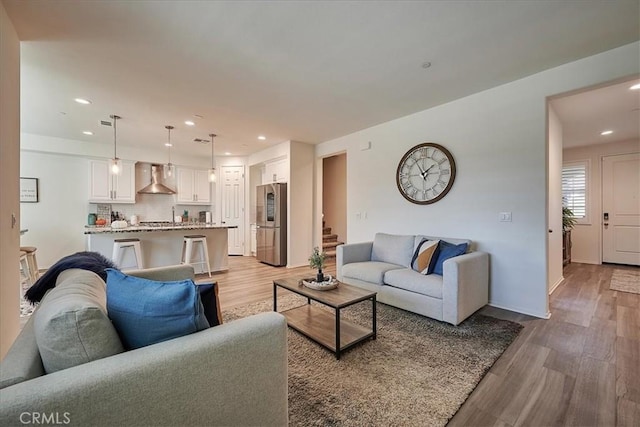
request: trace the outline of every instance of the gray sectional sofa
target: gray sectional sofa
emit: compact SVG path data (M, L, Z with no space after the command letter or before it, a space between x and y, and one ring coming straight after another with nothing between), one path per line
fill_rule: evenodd
M468 240L416 235L397 235L377 233L373 241L337 246L337 278L342 282L377 292L377 301L438 320L457 325L476 311L488 303L489 289L489 254L473 250L472 242ZM423 239L434 240L444 240L453 244L468 243L467 253L448 259L443 264L443 274L423 274L411 268L412 258L417 246Z
M27 323L0 365L0 426L18 426L26 424L60 424L74 426L123 426L288 425L287 328L285 318L277 313L269 312L237 320L181 337L95 360L51 373L45 373L37 342L33 316ZM193 267L185 265L138 272L142 276L154 280L175 280L193 277ZM73 276L93 275L102 281L96 274L83 270L75 270L61 275L59 280L71 280ZM46 295L38 310L46 303Z

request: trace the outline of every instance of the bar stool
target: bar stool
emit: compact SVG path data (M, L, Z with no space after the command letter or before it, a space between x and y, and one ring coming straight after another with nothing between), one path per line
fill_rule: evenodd
M21 246L20 251L26 252L27 256L26 256L30 273L30 278L32 283L36 282L39 276L39 271L37 262L36 255L37 248L30 246Z
M32 275L30 271L28 259L28 252L21 250L19 259L21 272L25 277L26 281L29 286L33 285ZM20 284L20 296L23 293L22 284Z
M184 237L182 251L182 255L181 264L202 265L202 269L206 265L209 277L211 277L211 271L206 236L202 235L188 235ZM199 260L192 259L193 251L195 244L200 244L199 252L200 256Z
M142 257L140 240L136 238L130 238L126 239L115 239L113 245L112 261L120 266L125 253L126 249L134 249L136 264L135 268L140 269L144 268L143 265Z

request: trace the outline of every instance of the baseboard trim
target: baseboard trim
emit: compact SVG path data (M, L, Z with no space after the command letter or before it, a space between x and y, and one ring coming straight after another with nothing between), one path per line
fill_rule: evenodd
M557 287L561 285L564 281L565 280L564 277L560 277L560 279L553 285L551 287L549 291L549 295L550 295L555 291Z
M487 305L497 308L515 312L540 318L544 319L548 319L552 316L550 312L542 313L522 308L510 307L495 303L491 302Z

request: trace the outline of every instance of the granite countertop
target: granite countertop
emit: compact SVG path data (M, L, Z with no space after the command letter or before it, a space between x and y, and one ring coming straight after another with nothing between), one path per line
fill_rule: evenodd
M109 226L85 226L85 234L123 233L140 232L158 232L180 230L193 230L216 229L228 229L237 228L237 226L217 225L213 224L195 223L196 224L191 223L187 224L180 224L161 226L130 226L123 228L112 228Z

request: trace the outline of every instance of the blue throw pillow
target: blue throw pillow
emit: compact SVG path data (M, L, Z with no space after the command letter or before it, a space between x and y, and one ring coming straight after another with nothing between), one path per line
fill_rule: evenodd
M449 243L443 240L441 240L439 244L437 253L437 257L433 271L434 274L443 275L443 265L444 261L450 258L464 254L467 250L468 244L464 243L457 245Z
M107 269L107 308L108 314L126 349L134 349L193 333L209 327L200 298L198 290L191 279L180 281L161 282L130 276L114 269Z

